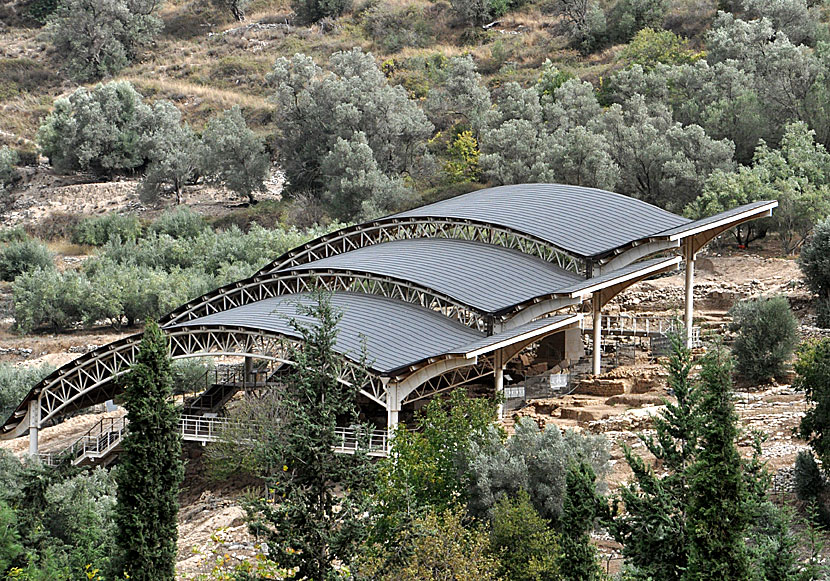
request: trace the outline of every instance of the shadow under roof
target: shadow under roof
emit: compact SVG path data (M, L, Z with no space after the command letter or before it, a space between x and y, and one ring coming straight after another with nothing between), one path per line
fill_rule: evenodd
M491 313L584 281L582 277L531 255L491 244L446 238L420 238L394 241L368 246L293 267L288 271L329 270L366 272L406 280L446 295L474 308Z
M630 242L685 225L689 220L634 198L598 189L556 184L519 184L479 190L397 214L392 218L429 217L447 217L485 222L507 227L538 237L564 250L583 257L602 255Z

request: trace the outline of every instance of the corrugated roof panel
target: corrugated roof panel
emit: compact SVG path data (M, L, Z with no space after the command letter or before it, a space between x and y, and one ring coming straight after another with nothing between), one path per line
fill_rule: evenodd
M434 311L405 302L375 295L346 292L336 292L331 295L331 304L342 312L342 318L338 325L338 335L335 348L341 354L356 360L360 358L365 340L367 360L370 367L381 373L386 373L448 352L457 347L480 339L484 334L453 321ZM292 318L305 325L313 325L317 322L311 317L297 315L297 306L313 304L313 298L307 294L290 294L263 300L191 320L171 327L227 326L252 328L298 338L298 334L289 323Z
M575 284L585 278L532 256L502 247L483 243L452 239L437 238L400 240L365 247L291 268L290 271L333 269L365 272L403 279L432 289L480 310L494 312L539 296L556 292L560 288Z
M588 288L630 275L635 275L639 272L644 272L662 263L666 263L666 268L677 268L676 262L679 261L679 257L665 258L667 257L660 257L630 264L599 276L583 280L570 286L562 288L559 292L563 294L568 294L575 293Z
M401 213L394 217L450 217L488 222L511 228L540 238L570 252L583 256L592 256L606 252L632 241L647 237L658 232L686 224L689 220L634 198L598 189L555 184L523 184L497 187L476 191Z
M662 237L667 237L685 233L685 232L710 225L725 220L738 217L741 214L774 205L778 205L776 201L760 201L747 204L704 218L689 222L685 224L659 232L658 235Z
M578 322L581 318L581 315L568 314L566 315L557 315L545 318L541 318L493 335L480 338L475 341L459 347L451 353L456 354L464 354L499 345L505 342L510 342L515 339L527 335L532 335L538 331L547 327L556 327Z

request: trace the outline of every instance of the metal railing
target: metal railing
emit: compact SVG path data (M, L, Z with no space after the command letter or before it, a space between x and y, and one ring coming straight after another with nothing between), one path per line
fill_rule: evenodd
M679 333L683 331L682 324L677 318L669 317L640 316L625 313L616 315L603 315L601 326L603 333L609 335L619 335L635 337L658 337L665 336L671 333ZM692 347L698 347L702 346L700 326L692 326ZM593 329L593 320L589 317L584 317L580 324L584 332Z
M86 462L94 463L103 459L118 449L128 426L126 417L103 419L74 443L61 451L40 453L39 457L44 464L54 466L68 456L73 465L79 465ZM338 453L353 454L364 447L371 456L388 456L390 444L389 431L380 427L366 433L365 428L351 426L334 428L338 441L333 450ZM238 421L227 418L186 415L181 415L179 422L179 429L183 440L205 443L218 441L226 428Z
M349 427L339 427L335 428L335 435L339 439L339 443L335 444L334 451L341 453L353 454L362 449L366 449L368 454L374 456L384 456L388 455L390 442L390 434L388 430L381 428L377 428L366 434L366 429L360 426L351 426Z

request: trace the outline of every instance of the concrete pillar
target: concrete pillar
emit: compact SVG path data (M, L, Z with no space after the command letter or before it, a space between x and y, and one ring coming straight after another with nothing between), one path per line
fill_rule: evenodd
M398 395L398 388L397 383L388 383L386 390L387 396L386 400L387 414L387 428L391 437L399 422L400 402Z
M695 255L692 249L691 242L687 242L684 248L684 257L686 262L685 275L685 315L684 319L685 331L685 343L688 348L692 348L693 330L693 322L694 302L693 298Z
M595 293L592 298L593 332L593 344L592 367L592 373L598 376L601 372L601 328L602 318L601 314L600 293Z
M29 454L34 457L38 455L38 438L40 426L41 409L39 396L38 398L30 401L29 404Z
M504 415L504 403L503 399L504 387L504 355L502 349L497 349L494 354L494 371L495 393L500 402L498 406L498 419L503 419Z

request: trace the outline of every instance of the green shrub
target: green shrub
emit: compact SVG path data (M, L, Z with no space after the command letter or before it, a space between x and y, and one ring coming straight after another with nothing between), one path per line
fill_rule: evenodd
M669 0L620 0L608 14L609 34L611 42L623 43L628 41L639 31L645 28L653 28L658 29L662 28L662 22L670 4Z
M136 240L141 236L142 226L137 216L131 214L123 215L115 213L110 213L102 216L86 218L76 226L72 236L72 241L77 244L84 244L96 246L101 246L117 237L122 240Z
M14 242L21 242L27 240L29 237L25 230L22 226L19 225L11 228L0 229L0 244L8 244Z
M812 502L816 500L823 490L825 486L824 479L812 453L809 451L804 450L798 453L795 464L794 474L796 494L800 500Z
M13 300L16 329L24 333L38 327L46 327L56 331L65 330L83 323L90 325L101 319L109 318L113 311L112 301L99 289L92 285L83 273L76 271L59 272L54 269L37 269L20 275L15 280L13 287Z
M556 533L549 528L547 521L541 518L531 503L528 493L522 489L514 500L505 495L497 502L493 510L491 529L491 551L500 558L500 578L518 581L536 581L540 579L559 579L559 570L557 561L561 555Z
M830 299L830 218L817 225L809 239L803 246L798 262L810 290L821 299Z
M37 140L55 168L61 171L89 170L103 174L116 171L133 170L144 165L147 160L147 124L152 122L152 110L129 82L115 81L110 83L97 85L91 90L81 87L68 96L56 100L52 111L38 130Z
M820 298L816 300L817 327L825 328L830 328L830 297L826 298Z
M6 363L0 363L0 421L4 421L19 404L33 386L54 371L54 367L47 364L36 367L29 367L17 366Z
M292 7L299 22L306 24L316 22L324 18L330 18L339 16L350 9L352 5L352 0L292 0Z
M25 239L21 241L11 243L0 250L0 280L12 281L22 274L39 268L46 269L54 269L53 255L43 243L32 239Z
M399 7L391 6L381 2L375 4L363 13L363 25L368 35L387 52L396 52L406 47L413 47L426 48L433 40L433 31L430 23L420 7L410 6Z
M688 42L670 31L646 28L639 31L625 48L621 51L620 56L627 66L638 64L646 71L651 70L658 64L679 65L691 63L702 57L704 53L697 53L688 48Z
M0 191L5 190L10 190L19 177L17 166L19 159L17 152L9 147L5 146L0 149Z
M158 234L164 234L174 238L195 238L204 230L209 226L202 216L185 206L180 206L174 209L165 211L158 219L151 224L149 231Z
M783 367L793 353L798 341L798 324L790 309L787 299L782 296L774 296L739 302L729 311L733 318L731 329L738 332L732 349L737 359L737 371L752 381L762 381L779 376L783 371Z
M215 368L213 359L210 357L200 357L196 358L188 358L175 360L172 364L173 386L173 395L192 393L196 391L201 391L205 389L205 375L207 374L210 382L210 376Z

